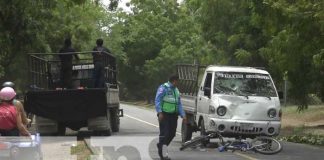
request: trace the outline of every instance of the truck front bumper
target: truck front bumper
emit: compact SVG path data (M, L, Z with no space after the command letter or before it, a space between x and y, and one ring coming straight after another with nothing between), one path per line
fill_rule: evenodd
M259 135L272 136L276 136L279 134L281 126L281 122L279 121L258 121L240 120L224 119L210 118L209 120L208 127L208 131L218 131L223 134L221 135L228 136L251 136L251 137Z

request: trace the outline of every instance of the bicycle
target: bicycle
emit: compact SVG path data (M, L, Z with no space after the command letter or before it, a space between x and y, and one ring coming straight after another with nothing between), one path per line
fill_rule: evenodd
M217 133L211 133L206 136L200 136L193 138L193 139L186 142L180 147L180 151L181 151L189 147L193 147L202 144L202 142L210 140L212 138L219 138L219 144L218 151L221 152L227 151L231 150L233 152L237 150L244 151L242 152L250 151L254 151L263 154L270 155L278 153L282 150L282 146L280 142L277 140L271 137L262 136L254 138L251 142L241 138L231 141L229 140L225 142L221 134L216 132Z

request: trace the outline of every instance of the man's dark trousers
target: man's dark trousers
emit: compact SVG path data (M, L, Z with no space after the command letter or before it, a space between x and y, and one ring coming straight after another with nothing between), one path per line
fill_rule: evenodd
M175 136L176 132L177 125L178 115L177 113L172 114L163 112L163 117L162 121L159 121L159 128L160 130L159 141L158 145L163 146L161 145L166 145L168 146L171 142Z
M97 88L104 88L105 83L104 74L105 74L103 62L94 62L94 80L95 82L94 87Z
M62 82L61 86L62 88L66 88L68 89L72 88L72 63L70 64L64 64L60 67L62 67L61 70L61 84Z

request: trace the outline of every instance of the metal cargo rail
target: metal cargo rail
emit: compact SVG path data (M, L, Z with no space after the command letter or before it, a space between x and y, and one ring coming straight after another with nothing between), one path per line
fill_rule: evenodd
M28 62L29 66L29 80L30 88L34 90L52 90L59 86L60 80L60 72L61 62L58 55L79 55L80 59L77 61L73 61L73 74L77 75L72 78L73 81L79 81L81 86L89 88L93 88L93 72L94 66L92 58L92 54L100 51L87 51L85 52L58 53L30 53ZM117 88L117 77L116 58L112 54L105 52L100 52L104 54L102 55L105 72L104 79L105 77L105 83L111 88Z
M196 96L198 91L199 82L200 70L206 68L206 66L199 65L193 64L178 64L177 67L177 71L179 78L179 83L178 87L183 95L194 96Z

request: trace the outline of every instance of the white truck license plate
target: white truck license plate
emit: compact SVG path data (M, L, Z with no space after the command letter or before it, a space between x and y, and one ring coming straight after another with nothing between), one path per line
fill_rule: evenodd
M253 125L255 124L252 123L240 123L240 125L241 129L248 130L252 130L253 129Z

